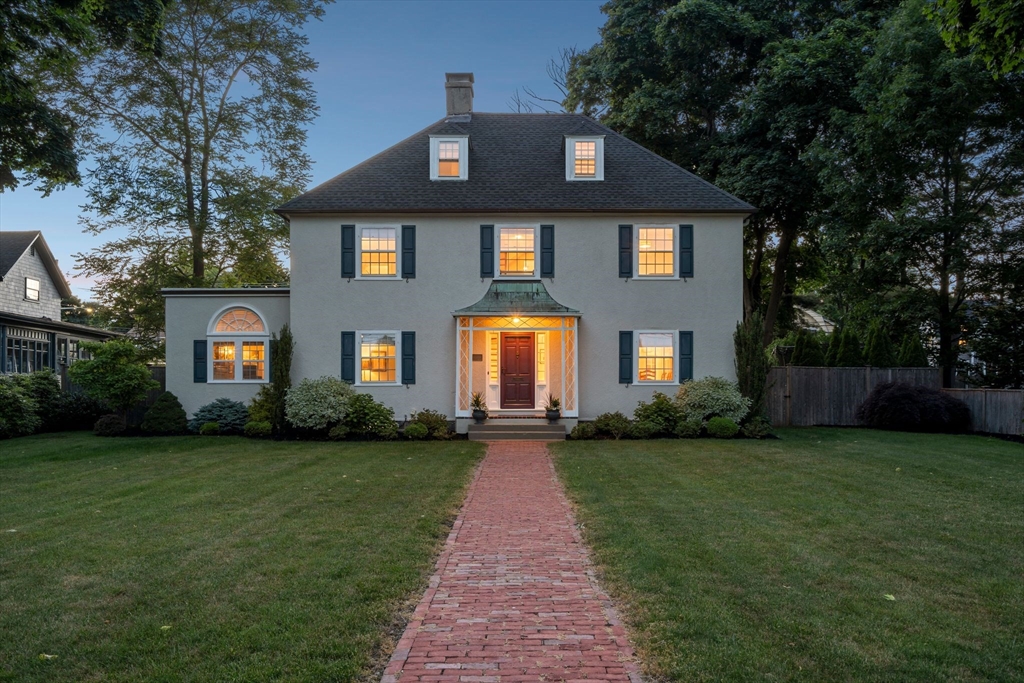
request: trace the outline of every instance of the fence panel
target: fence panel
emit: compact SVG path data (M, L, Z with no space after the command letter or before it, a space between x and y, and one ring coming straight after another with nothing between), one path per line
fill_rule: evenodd
M1024 426L1021 421L1024 417L1024 390L972 389L944 389L943 391L957 397L968 405L971 411L973 431L1014 435L1024 435Z

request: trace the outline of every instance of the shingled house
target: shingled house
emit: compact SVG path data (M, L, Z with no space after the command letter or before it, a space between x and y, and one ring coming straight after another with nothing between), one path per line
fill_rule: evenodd
M292 378L336 375L392 407L399 419L425 407L445 412L465 432L471 420L470 395L481 392L493 417L540 417L547 394L561 398L565 428L608 411L630 412L656 391L673 393L683 380L706 375L734 377L733 330L742 316L742 224L754 208L585 116L566 114L473 113L473 74L446 74L447 116L416 134L278 208L291 232L291 289L166 289L168 385L190 412L221 395L246 401L267 378L268 334L289 322L296 341Z

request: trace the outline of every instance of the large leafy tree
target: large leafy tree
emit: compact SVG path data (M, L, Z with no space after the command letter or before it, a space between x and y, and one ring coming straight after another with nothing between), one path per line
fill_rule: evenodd
M115 48L152 54L160 52L160 30L165 0L5 0L0 6L0 190L16 188L22 180L39 180L44 190L79 181L79 153L76 149L75 119L48 97L44 86L47 75L71 73L91 56L105 49Z
M1024 71L1024 5L1018 0L936 0L926 6L926 13L938 23L942 36L948 47L958 51L969 52L978 56L995 75Z
M87 149L96 162L86 177L88 198L85 229L97 235L114 229L121 236L88 253L78 254L80 270L97 278L96 293L121 322L148 336L163 326L163 308L158 289L169 286L208 286L246 282L280 281L287 277L277 257L287 246L287 228L270 210L300 192L309 178L311 160L304 150L307 124L316 116L315 94L306 75L317 66L305 50L304 23L323 14L322 0L181 0L166 9L161 57L126 51L111 51L98 56L87 69L59 82L69 108L82 121Z

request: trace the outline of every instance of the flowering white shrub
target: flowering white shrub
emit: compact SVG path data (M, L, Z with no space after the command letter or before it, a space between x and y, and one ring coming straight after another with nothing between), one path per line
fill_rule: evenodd
M688 381L681 385L674 400L681 413L683 422L696 422L705 423L713 417L723 417L738 423L745 417L750 407L750 400L741 394L737 384L720 377L708 377L695 381Z
M296 427L317 430L325 430L344 421L347 413L349 400L355 393L352 386L334 377L324 376L313 380L305 379L289 390L285 403L285 415L289 423Z

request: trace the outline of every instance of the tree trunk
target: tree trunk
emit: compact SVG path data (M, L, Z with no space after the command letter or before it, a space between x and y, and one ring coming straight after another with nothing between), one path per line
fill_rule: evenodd
M772 287L764 319L764 334L763 339L766 347L770 344L774 336L774 328L785 287L789 254L796 235L795 227L788 225L783 225L773 270Z

